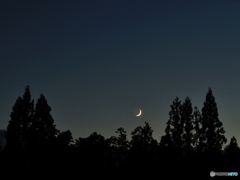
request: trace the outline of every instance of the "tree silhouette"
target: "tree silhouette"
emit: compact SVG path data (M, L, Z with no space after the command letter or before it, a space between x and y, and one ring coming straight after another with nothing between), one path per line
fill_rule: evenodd
M182 155L183 139L182 140L183 132L183 122L181 117L182 113L182 107L181 102L178 97L176 97L173 102L171 106L170 104L171 109L169 113L169 119L166 124L167 124L167 126L165 130L165 135L161 137L161 143L160 141L161 148L165 148L165 151L168 151L170 156L174 157L178 157Z
M79 164L78 168L82 170L83 171L90 170L99 172L100 171L105 171L108 166L107 157L110 153L109 152L110 148L108 143L102 135L97 133L98 132L93 132L89 137L85 138L79 138L75 141L75 145L77 153L75 160L81 162L75 162Z
M68 130L63 132L62 132L57 135L57 141L58 147L63 148L68 148L71 144L72 142L73 144L73 139L72 134L70 130Z
M236 157L237 153L239 156L240 150L240 149L237 142L236 138L233 136L230 141L230 144L224 148L224 153L227 154L228 154L233 157Z
M74 166L73 162L74 156L73 145L74 147L73 141L74 143L73 139L72 134L70 130L66 130L68 131L64 131L58 134L54 145L54 151L52 155L54 159L54 166L57 170L58 174L55 174L55 179L57 175L58 176L59 176L60 179L63 175L69 175L69 173L73 170Z
M188 96L183 103L182 105L181 118L183 122L183 145L184 155L190 155L193 151L194 140L193 135L194 128L193 121L193 112L191 100Z
M219 120L218 115L218 110L217 105L215 101L215 97L213 95L211 88L209 88L206 97L203 108L202 109L202 133L206 137L202 138L203 142L204 142L202 151L207 153L211 155L215 155L220 153L224 144L228 141L227 140L224 135L225 131L222 122Z
M27 156L29 160L28 161L28 165L32 172L38 173L40 172L43 174L52 173L50 167L54 166L56 165L55 158L54 153L55 155L55 145L57 133L59 132L56 128L54 124L54 121L51 115L51 108L48 104L47 100L43 94L41 94L36 103L32 120L28 130L27 143L27 148L28 152Z
M39 152L49 150L54 141L55 141L58 130L56 129L56 125L54 125L54 121L51 115L51 107L49 106L45 97L42 93L37 101L34 114L32 123L29 129L29 133L30 145L34 150Z
M18 97L10 115L10 119L5 136L6 138L6 147L0 153L0 170L5 169L15 172L25 172L30 176L30 172L34 174L41 174L42 176L51 175L56 178L66 175L76 175L80 173L86 175L101 175L105 176L114 173L123 177L130 174L137 178L147 174L147 178L160 171L172 176L174 171L180 176L188 176L205 174L208 178L211 170L218 172L234 171L238 172L240 169L240 149L237 143L237 139L233 136L229 144L222 150L223 146L227 141L224 135L225 131L222 123L218 117L218 109L211 88L208 89L201 113L196 106L192 108L191 99L187 96L182 104L177 96L170 105L169 118L166 124L165 133L159 142L153 138L153 131L149 124L145 121L145 125L136 127L131 133L131 140L128 141L126 131L122 127L117 129L118 136L112 136L107 139L100 134L94 132L85 138L80 137L74 141L70 130L61 132L57 130L51 112L51 108L43 94L40 95L35 106L31 96L29 86L26 86L25 91L22 97ZM89 174L89 171L94 173Z
M141 170L152 170L155 165L155 156L157 148L157 142L152 136L153 131L151 127L150 128L149 123L145 122L145 127L139 126L131 133L132 137L131 141L130 142L130 158L129 160L131 165L129 166L133 167L133 169L138 171Z
M159 151L160 155L159 159L159 163L164 164L162 168L164 172L172 173L172 171L178 172L180 176L188 174L184 171L178 170L182 167L184 167L186 171L193 171L192 166L194 162L192 159L194 156L194 149L195 141L194 134L195 130L194 121L194 115L192 107L191 99L187 96L182 104L178 97L176 97L171 106L170 104L171 109L169 113L169 119L167 122L167 126L165 130L165 135L161 137L159 145Z
M127 139L127 135L125 130L123 129L125 128L118 128L116 132L117 133L120 135L116 138L117 137L113 137L114 140L115 138L115 142L114 144L115 146L124 150L128 150L129 148L129 141Z
M128 152L130 147L129 141L127 139L127 135L125 130L122 127L117 129L116 133L120 135L118 137L112 136L108 139L110 147L111 147L112 152L111 157L112 155L112 167L113 165L115 169L123 171L124 170L125 170L127 163L128 156Z
M227 165L226 169L230 171L239 171L240 167L240 163L239 165L240 159L240 149L237 142L237 139L233 136L230 141L229 145L228 145L224 148L224 152L223 153L225 162L223 163L227 164Z
M204 135L202 129L202 118L201 113L198 108L198 106L197 108L195 105L193 114L194 130L195 132L193 136L194 140L194 147L196 152L201 152L202 150L203 143L204 137Z
M10 151L15 151L15 152L24 150L26 147L29 128L33 119L34 107L34 102L31 98L31 95L29 86L26 86L25 91L23 95L23 97L18 97L12 109L11 115L10 116L11 118L7 127L7 131L5 136L6 140L6 148Z

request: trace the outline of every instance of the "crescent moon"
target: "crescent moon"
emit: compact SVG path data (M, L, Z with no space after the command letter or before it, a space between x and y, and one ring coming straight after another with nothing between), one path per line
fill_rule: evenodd
M135 116L139 117L142 113L141 109L139 109L139 113Z

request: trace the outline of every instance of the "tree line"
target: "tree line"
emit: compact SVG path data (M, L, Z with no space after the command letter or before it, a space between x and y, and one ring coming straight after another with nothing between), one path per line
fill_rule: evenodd
M178 172L181 175L188 175L194 173L200 175L209 176L210 171L223 172L240 170L240 149L234 136L230 140L226 146L227 141L223 124L219 119L217 104L211 88L209 88L202 109L192 106L191 99L187 96L183 102L177 97L175 98L170 106L169 118L166 124L165 133L159 142L152 137L153 131L148 122L145 122L144 126L137 127L131 133L131 139L128 140L126 132L122 126L116 130L117 136L113 136L106 138L100 134L94 132L85 138L80 137L74 140L70 130L62 132L56 128L53 117L51 115L51 107L42 93L35 104L32 98L29 86L26 86L23 96L19 96L13 106L5 137L6 139L6 147L0 153L1 169L12 170L19 170L26 174L33 172L36 174L50 174L61 177L62 174L94 172L109 174L109 172L121 175L132 173L140 175L155 173L161 173L170 175L174 172Z

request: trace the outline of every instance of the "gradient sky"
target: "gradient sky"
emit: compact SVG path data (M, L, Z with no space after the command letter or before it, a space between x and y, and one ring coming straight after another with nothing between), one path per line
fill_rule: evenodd
M43 93L52 109L51 113L59 130L64 131L69 129L75 138L88 136L95 131L107 138L117 135L115 131L121 126L127 131L129 139L132 131L138 126L144 126L145 120L152 128L154 138L159 141L164 132L168 118L168 114L173 100L177 96L183 101L188 95L191 99L193 106L197 106L201 110L209 87L211 87L217 103L219 112L219 118L223 123L229 143L231 137L235 136L240 144L240 110L240 10L240 2L231 0L115 0L61 0L57 1L45 0L38 1L26 0L22 1L14 0L0 0L0 93L1 97L0 110L0 129L6 129L13 106L18 96L22 96L26 85L30 86L32 97L36 102L40 94ZM133 113L135 108L141 108L144 114L139 118L135 117Z

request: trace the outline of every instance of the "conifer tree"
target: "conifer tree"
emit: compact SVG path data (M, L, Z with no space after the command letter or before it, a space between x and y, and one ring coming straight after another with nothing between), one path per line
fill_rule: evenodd
M223 146L227 141L226 137L224 136L225 130L224 130L222 122L219 120L218 115L219 117L217 105L215 101L215 97L213 95L211 88L209 88L206 97L203 108L202 109L202 128L201 130L203 134L204 138L202 138L204 144L203 147L203 152L206 152L210 154L217 154L221 151Z
M183 132L183 122L181 118L182 112L182 107L181 102L178 97L176 97L173 102L171 106L170 104L171 109L169 113L169 119L167 122L167 126L165 130L166 134L167 135L162 136L160 144L161 146L170 149L167 151L174 151L174 153L180 153L181 149L183 146L183 142L182 138Z
M193 133L194 129L193 122L193 112L191 100L188 96L183 103L182 106L182 110L181 119L183 122L183 148L185 152L186 153L188 154L192 152L194 143Z
M7 147L5 147L9 150L19 151L20 150L26 150L27 138L29 132L29 128L33 119L34 107L34 102L31 98L31 95L29 86L26 86L25 91L23 95L23 97L18 97L12 109L12 111L10 115L11 118L7 127L7 131L5 136L6 138L6 143Z
M53 142L56 138L58 131L56 128L56 125L54 125L54 120L50 112L51 112L51 107L49 106L45 97L43 94L41 94L37 101L35 109L34 116L32 124L30 128L30 133L29 133L32 138L32 144L36 144L34 145L35 147L34 148L39 150L39 148L43 149L44 148L48 148L49 145L53 143Z
M194 142L194 147L196 152L201 152L202 148L201 148L203 144L203 140L204 138L203 134L201 130L202 126L202 118L201 113L196 105L194 108L193 116L194 126L194 136L193 134Z

